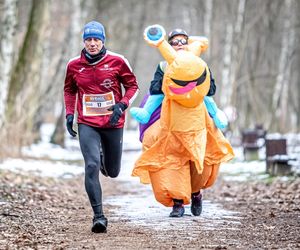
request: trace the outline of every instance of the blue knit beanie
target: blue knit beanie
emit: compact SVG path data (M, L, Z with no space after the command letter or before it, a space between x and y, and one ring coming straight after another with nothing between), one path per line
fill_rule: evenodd
M102 24L98 22L94 21L92 21L88 23L84 26L83 36L83 40L85 40L88 38L96 38L100 39L104 44L105 40L105 30Z

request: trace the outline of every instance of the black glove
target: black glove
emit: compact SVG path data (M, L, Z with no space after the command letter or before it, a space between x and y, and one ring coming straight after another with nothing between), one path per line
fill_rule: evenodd
M112 113L109 121L112 126L115 126L118 122L125 109L127 108L127 105L121 102L118 103L114 105L107 109L110 111L113 111L113 113Z
M78 134L73 130L73 125L74 115L70 114L68 116L67 114L66 121L66 126L69 133L72 137L74 137Z

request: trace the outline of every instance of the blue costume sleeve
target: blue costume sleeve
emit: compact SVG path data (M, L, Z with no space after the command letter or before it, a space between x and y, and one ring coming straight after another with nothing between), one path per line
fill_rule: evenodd
M228 120L224 112L218 108L212 97L206 96L204 98L204 102L206 106L208 112L211 117L212 117L217 128L223 129L227 127L228 125Z
M152 114L161 104L163 100L164 96L163 94L158 94L160 95L150 95L147 100L143 108L134 107L130 109L130 113L132 117L140 123L142 124L146 124L149 121Z

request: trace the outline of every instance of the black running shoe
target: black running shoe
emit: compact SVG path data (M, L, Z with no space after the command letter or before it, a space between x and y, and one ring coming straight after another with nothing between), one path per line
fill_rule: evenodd
M106 217L102 216L103 217L94 218L93 221L93 225L91 229L92 232L97 233L106 233L107 231L107 224L108 222Z
M185 210L183 204L175 204L173 207L173 208L169 216L172 217L182 217L184 214Z
M200 193L197 195L192 194L191 211L191 213L195 216L200 216L200 215L202 212L202 194Z

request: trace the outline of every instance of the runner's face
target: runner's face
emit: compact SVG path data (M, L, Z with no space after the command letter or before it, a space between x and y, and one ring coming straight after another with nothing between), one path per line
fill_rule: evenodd
M88 38L84 40L84 46L86 50L90 55L94 55L98 54L101 50L103 46L103 42L99 39L95 38Z
M187 42L187 40L186 36L182 35L176 35L178 36L174 36L170 42L171 45L176 51L181 50L185 50L187 46L187 44L183 44L180 42L179 41L178 45L172 45L172 42L176 40L180 41L183 40L181 41L186 40Z

